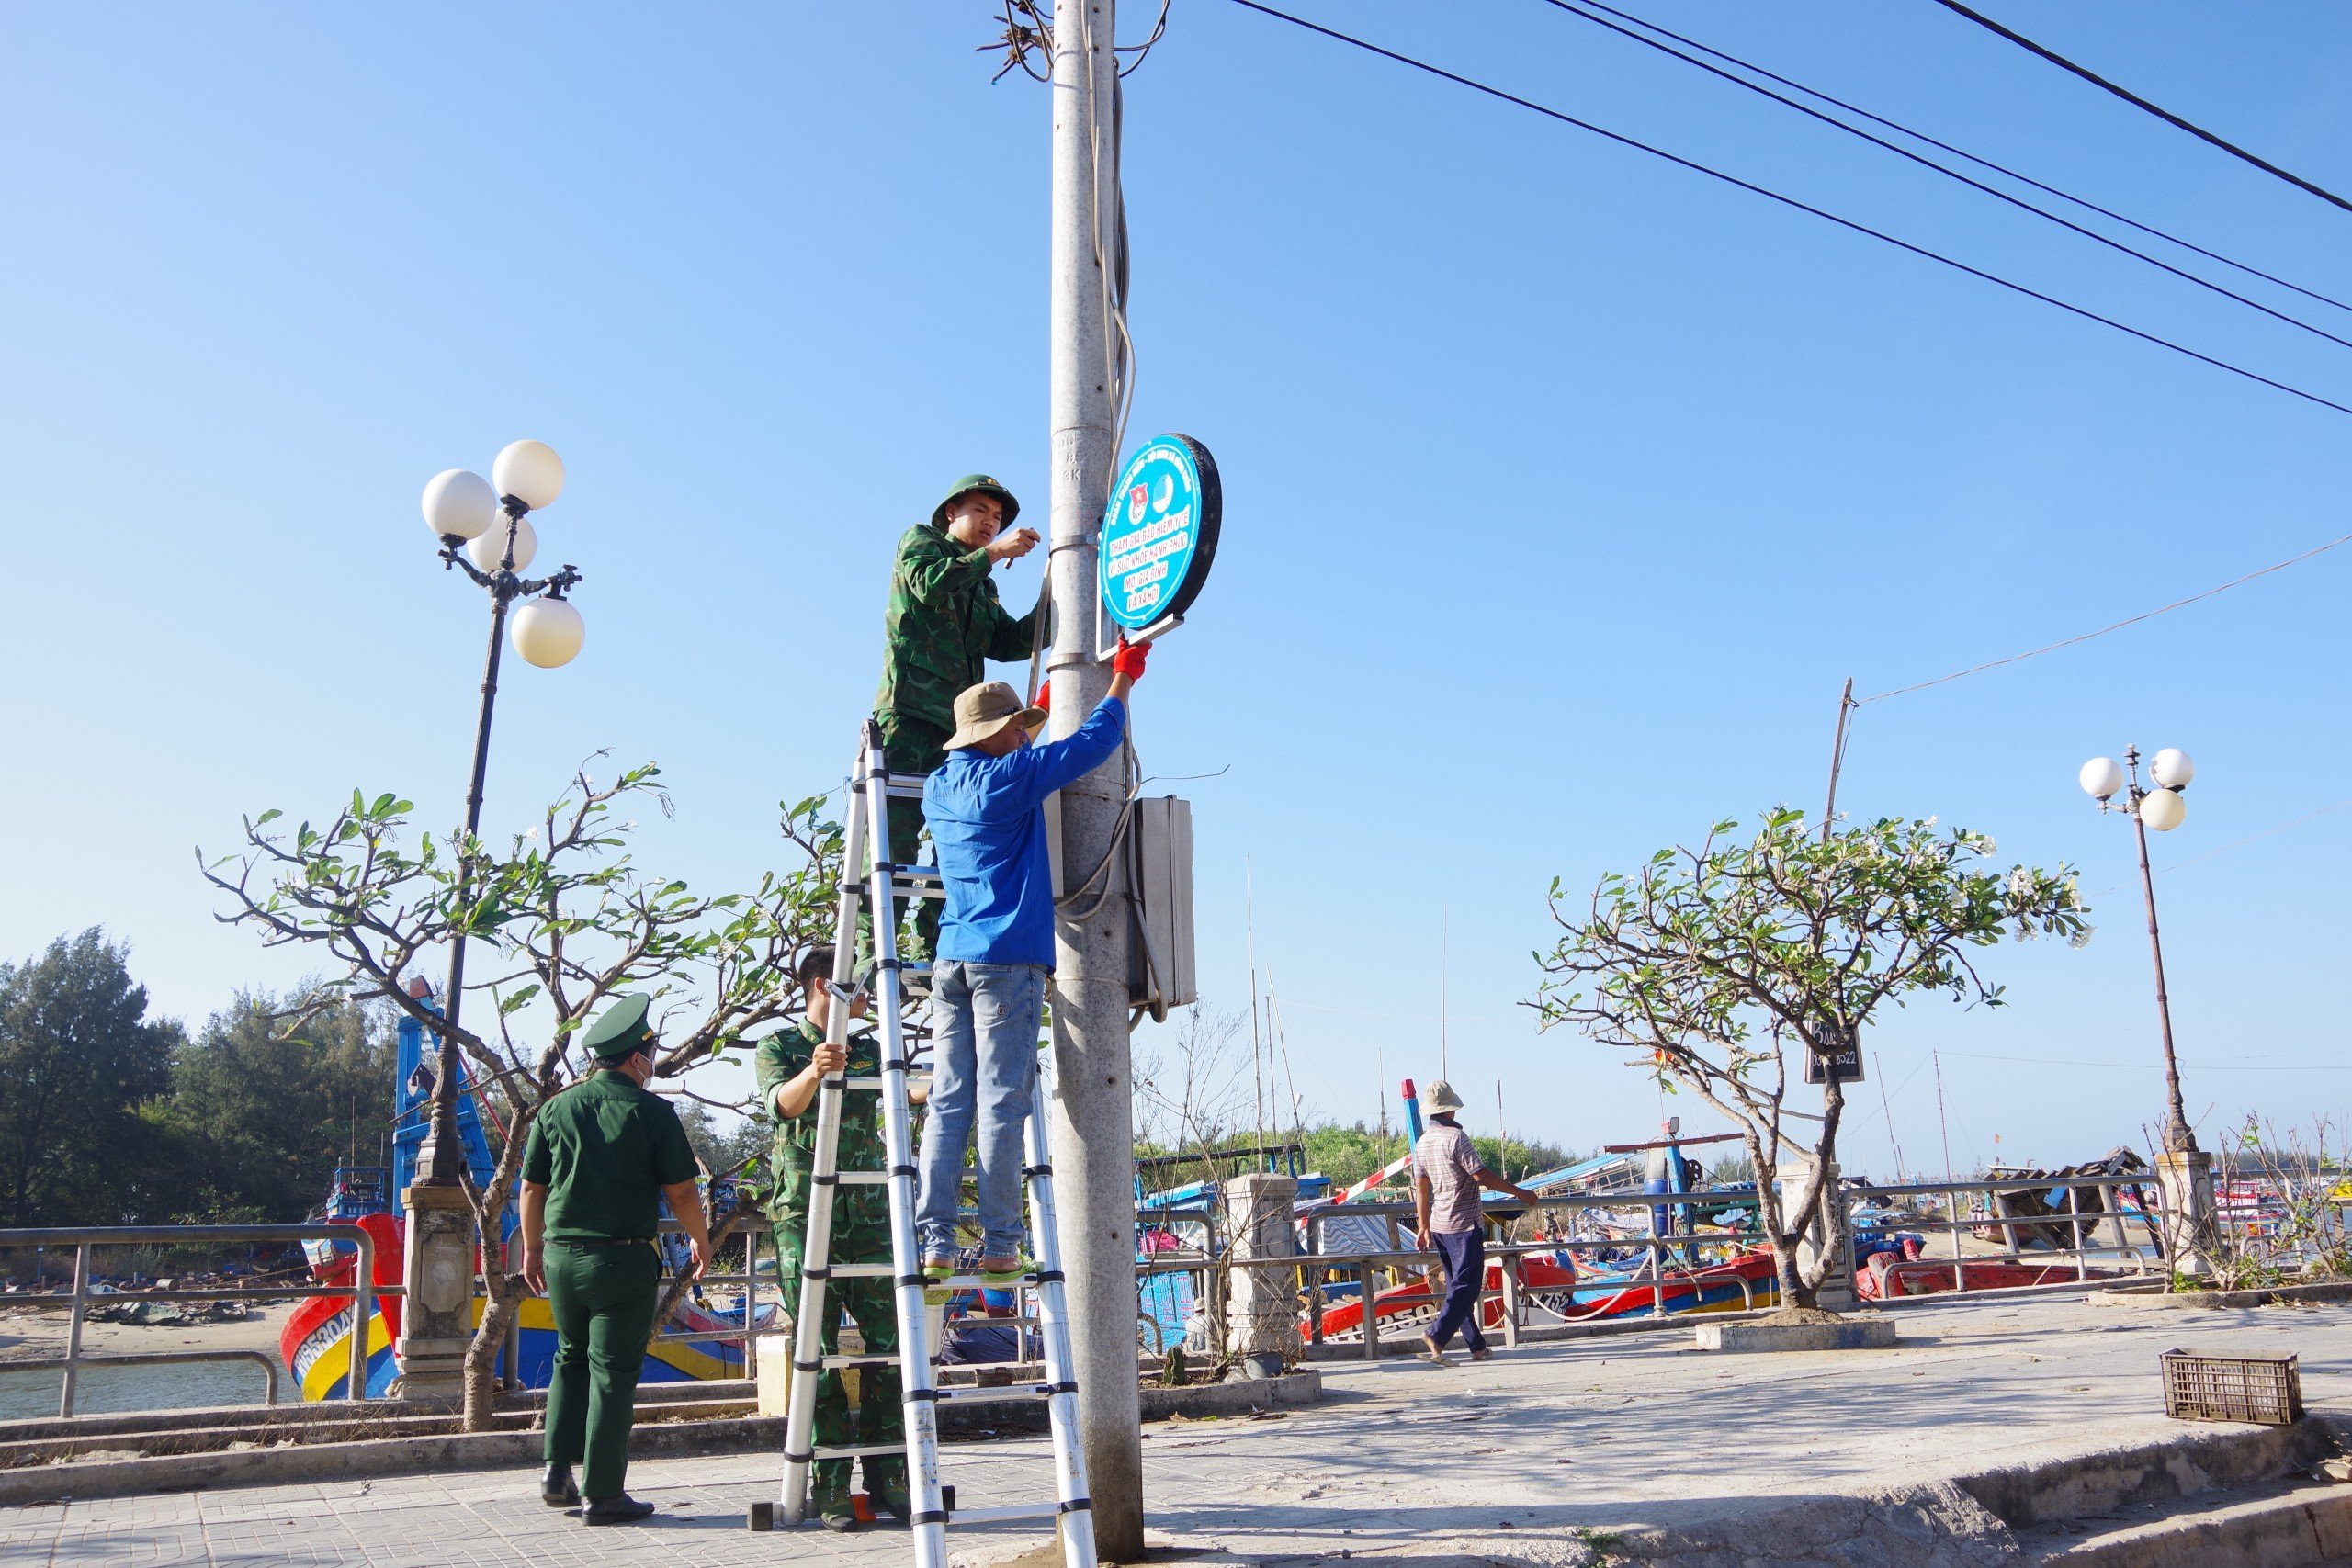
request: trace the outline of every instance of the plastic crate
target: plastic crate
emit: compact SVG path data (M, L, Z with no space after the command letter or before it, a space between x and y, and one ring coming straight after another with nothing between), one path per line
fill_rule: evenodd
M2182 1419L2288 1425L2303 1416L2297 1357L2247 1358L2201 1356L2177 1349L2160 1355L2166 1416Z

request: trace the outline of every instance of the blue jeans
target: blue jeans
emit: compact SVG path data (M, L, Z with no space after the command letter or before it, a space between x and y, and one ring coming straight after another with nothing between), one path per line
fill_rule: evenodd
M1046 972L1042 965L937 962L933 975L933 1074L920 1160L921 1188L915 1224L924 1258L950 1257L958 1251L956 1226L965 1151L978 1134L978 1208L985 1257L993 1259L1017 1257L1023 1237L1021 1190L1024 1125L1031 1111Z
M1476 1229L1461 1233L1433 1233L1431 1238L1442 1259L1446 1289L1442 1313L1427 1331L1427 1337L1442 1350L1457 1329L1462 1331L1465 1346L1474 1353L1486 1348L1486 1341L1477 1322L1479 1295L1484 1277L1484 1232Z

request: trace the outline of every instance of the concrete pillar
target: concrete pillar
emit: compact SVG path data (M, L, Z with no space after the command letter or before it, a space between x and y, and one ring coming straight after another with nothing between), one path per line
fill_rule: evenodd
M2155 1160L2165 1214L2162 1226L2167 1259L2175 1272L2199 1279L2211 1271L2211 1255L2218 1244L2211 1156L2202 1150L2160 1150Z
M1234 1265L1228 1272L1225 1303L1227 1346L1251 1377L1279 1376L1298 1352L1295 1263L1298 1248L1292 1213L1298 1188L1295 1178L1254 1172L1233 1178L1223 1185L1222 1201ZM1282 1259L1283 1267L1251 1268L1245 1265L1259 1259Z
M473 1330L471 1307L475 1253L473 1214L463 1188L416 1183L407 1190L403 1280L407 1289L399 1348L403 1399L455 1405L463 1398L463 1358Z
M1826 1253L1831 1262L1816 1295L1819 1307L1831 1312L1851 1310L1857 1303L1850 1267L1851 1252L1844 1206L1836 1197L1840 1168L1833 1161L1828 1165L1825 1186L1829 1195L1830 1224L1825 1224L1818 1214L1801 1235L1798 1249L1799 1269L1809 1275L1818 1259ZM1783 1203L1793 1205L1810 1177L1815 1161L1808 1152L1790 1151L1776 1171Z
M755 1382L758 1415L782 1418L788 1415L793 1336L787 1331L755 1335L757 1369Z

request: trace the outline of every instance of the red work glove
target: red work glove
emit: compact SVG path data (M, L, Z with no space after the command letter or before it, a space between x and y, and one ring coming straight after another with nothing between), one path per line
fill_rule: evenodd
M1122 631L1111 663L1114 673L1125 676L1132 682L1140 680L1145 672L1150 644L1131 645Z

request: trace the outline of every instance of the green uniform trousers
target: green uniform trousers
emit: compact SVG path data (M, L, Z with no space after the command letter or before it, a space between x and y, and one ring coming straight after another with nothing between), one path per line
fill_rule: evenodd
M927 774L942 766L945 759L944 744L953 731L903 715L880 716L886 762L893 773ZM892 863L917 864L924 822L921 801L892 797L887 805L889 854ZM916 898L914 945L899 955L910 961L927 961L935 953L942 906L938 898Z
M623 1495L634 1395L659 1302L660 1261L654 1247L643 1244L580 1247L550 1241L544 1255L550 1310L560 1336L547 1397L544 1457L547 1463L583 1464L579 1483L584 1499L597 1501Z
M812 1438L817 1446L903 1442L902 1379L896 1364L860 1368L858 1413L854 1424L841 1371L827 1370L819 1374ZM858 1278L828 1280L820 1337L822 1354L839 1354L840 1315L845 1310L859 1329L866 1354L896 1354L900 1345L890 1280ZM835 1262L888 1261L892 1255L887 1228L855 1224L835 1235L831 1251ZM786 1301L798 1310L805 1233L797 1223L778 1232ZM852 1461L818 1459L813 1465L813 1486L819 1493L845 1490L851 1483ZM869 1486L905 1483L904 1455L866 1455L865 1472Z

